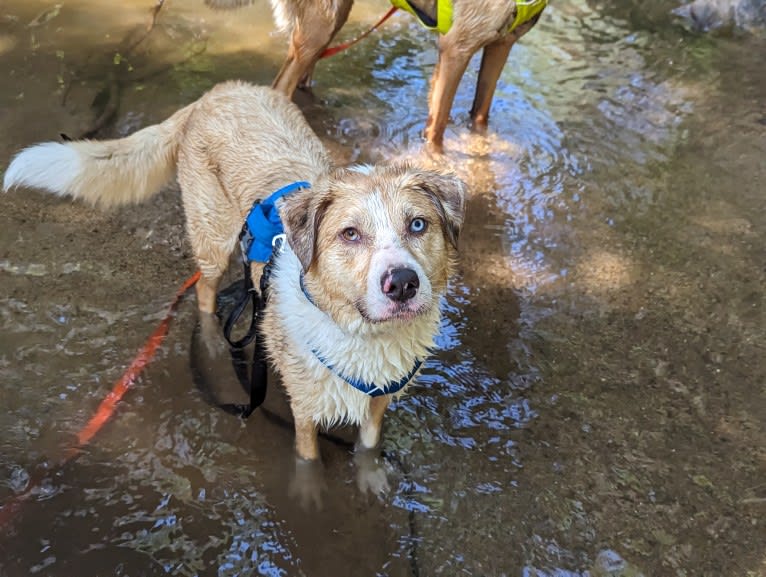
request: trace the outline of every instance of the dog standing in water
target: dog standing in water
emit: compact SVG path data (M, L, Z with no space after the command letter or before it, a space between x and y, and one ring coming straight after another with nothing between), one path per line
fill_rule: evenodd
M222 83L166 120L119 140L52 142L32 146L15 157L4 176L4 190L20 186L38 188L106 207L145 201L176 175L180 184L188 236L202 276L196 287L201 318L214 318L218 284L238 244L239 232L255 201L285 187L294 189L277 203L286 238L282 251L276 254L263 327L268 355L281 376L294 414L298 462L318 462L318 430L342 423L360 424L358 449L363 452L378 447L383 415L393 394L409 386L432 346L440 318L439 304L453 267L464 208L465 186L456 177L405 165L334 167L325 149L296 106L278 91L238 82ZM221 339L219 332L204 338Z
M483 53L471 115L473 128L481 133L486 130L492 101L497 83L513 44L536 24L548 0L390 0L392 4L413 14L427 27L439 32L439 53L437 65L432 76L425 136L430 150L437 153L442 152L444 134L458 85L472 56L483 47ZM290 43L286 59L273 84L274 88L290 96L301 83L306 83L321 55L347 20L354 0L270 0L278 28L290 35ZM206 4L216 8L233 8L252 3L252 0L206 0Z

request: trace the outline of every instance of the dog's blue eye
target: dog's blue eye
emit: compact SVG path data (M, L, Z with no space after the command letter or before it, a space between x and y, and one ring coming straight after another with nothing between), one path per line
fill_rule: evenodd
M410 223L409 228L410 233L418 234L422 233L426 230L427 226L427 222L422 218L418 217L413 219Z
M345 229L340 233L343 239L349 242L356 242L361 238L360 234L357 229L353 228L354 227L350 227Z

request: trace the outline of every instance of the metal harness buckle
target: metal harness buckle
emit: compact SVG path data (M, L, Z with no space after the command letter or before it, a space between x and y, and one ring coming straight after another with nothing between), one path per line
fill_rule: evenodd
M281 234L275 235L272 239L272 247L274 250L273 252L280 254L283 252L286 239L286 234L282 232Z

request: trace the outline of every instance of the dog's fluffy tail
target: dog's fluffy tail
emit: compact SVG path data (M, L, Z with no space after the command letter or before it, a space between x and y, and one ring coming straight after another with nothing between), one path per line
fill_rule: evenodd
M106 207L140 202L155 194L175 175L178 147L184 126L194 107L193 103L177 112L164 122L142 129L123 139L100 141L47 142L32 146L19 153L13 160L4 175L3 188L6 191L19 186L44 189L60 196L68 195L95 205Z
M288 1L284 0L270 0L273 16L278 30L283 33L290 34L295 26L298 17L297 13L300 6L301 2Z

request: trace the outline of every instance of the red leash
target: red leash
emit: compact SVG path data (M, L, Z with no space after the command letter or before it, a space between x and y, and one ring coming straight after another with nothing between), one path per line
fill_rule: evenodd
M119 402L132 386L147 364L153 360L157 350L162 343L168 332L169 326L184 295L200 279L200 272L198 271L188 278L177 292L164 317L121 378L117 381L110 392L100 404L95 414L77 435L77 440L75 444L67 449L58 466L63 466L78 455L83 447L90 441L113 415ZM0 510L0 528L7 524L20 507L21 503L25 501L31 496L34 489L38 487L43 475L38 475L29 481L27 489L23 492L11 498Z
M368 36L383 24L397 11L397 7L392 6L386 14L373 26L361 35L349 41L335 46L326 48L320 55L318 59L329 57L347 49L356 44Z

